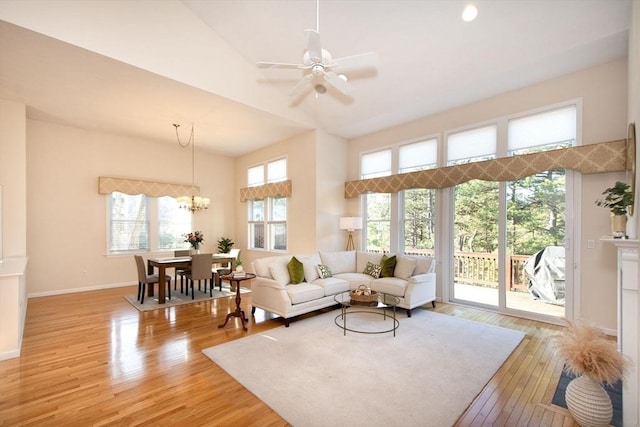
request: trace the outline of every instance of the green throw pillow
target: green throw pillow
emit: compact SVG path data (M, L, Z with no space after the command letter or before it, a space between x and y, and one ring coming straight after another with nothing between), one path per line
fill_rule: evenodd
M386 255L383 255L381 262L381 270L380 277L393 277L396 264L396 256L387 257Z
M289 271L290 279L292 284L298 284L304 281L304 272L303 263L296 258L297 257L293 257L290 261L287 266Z
M377 278L380 277L381 267L380 265L374 264L370 262L367 262L367 265L363 273L372 276L373 278Z

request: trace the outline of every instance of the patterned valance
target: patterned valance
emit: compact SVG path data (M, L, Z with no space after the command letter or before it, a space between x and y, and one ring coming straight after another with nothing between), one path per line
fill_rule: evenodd
M490 181L511 181L548 170L559 169L567 169L586 174L625 171L626 153L626 140L613 141L509 157L452 166L375 178L345 182L345 198L352 198L367 193L392 193L414 188L448 188L475 179Z
M200 189L198 186L193 186L185 184L177 184L138 180L109 177L99 177L98 188L99 194L108 194L116 191L131 195L144 194L151 197L160 197L167 196L176 197L188 195L199 195Z
M292 184L291 180L290 180L266 184L265 185L250 187L240 189L240 201L244 202L248 200L262 200L268 197L290 197L292 193Z

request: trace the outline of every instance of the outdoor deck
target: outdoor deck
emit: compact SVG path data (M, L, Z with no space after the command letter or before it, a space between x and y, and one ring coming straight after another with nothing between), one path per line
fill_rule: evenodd
M533 299L533 297L527 292L507 291L507 307L513 309L527 311L551 316L562 317L566 314L564 306L560 306ZM456 283L456 299L497 306L498 298L498 289L494 288L469 285Z

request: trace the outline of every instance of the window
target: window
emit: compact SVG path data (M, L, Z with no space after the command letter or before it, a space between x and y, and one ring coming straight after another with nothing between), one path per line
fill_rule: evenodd
M434 255L436 225L435 221L436 205L436 193L434 189L411 189L402 192L402 205L403 225L402 230L404 243L401 249L404 253L420 255ZM406 144L399 147L398 158L399 173L405 173L435 168L437 164L437 138Z
M113 192L109 198L109 216L110 220L109 225L109 252L147 251L150 247L149 242L149 237L148 198L143 195L137 195L133 196L117 192Z
M364 224L366 248L367 251L378 252L389 252L391 243L391 194L373 193L364 196L364 207L365 217ZM361 179L392 175L392 154L391 149L388 149L362 155L361 160Z
M497 142L497 125L492 125L461 132L452 133L447 136L447 165L453 165L496 158Z
M154 198L143 195L130 195L118 192L112 192L108 198L108 253L128 253L145 251L166 250L187 247L183 236L191 230L191 214L187 211L179 208L175 198L169 197Z
M543 151L571 146L575 144L576 136L576 130L577 114L576 105L567 107L521 118L509 120L508 125L508 149L511 155L516 154L524 154L536 151Z
M184 235L192 231L191 226L192 215L190 211L180 208L175 197L165 196L157 199L158 223L158 249L163 250L169 250L179 248L185 248L190 245L184 241Z
M268 197L264 200L253 200L248 203L248 247L252 249L261 249L273 251L286 251L287 247L287 198ZM256 186L287 180L287 160L283 158L249 168L247 178L248 186Z

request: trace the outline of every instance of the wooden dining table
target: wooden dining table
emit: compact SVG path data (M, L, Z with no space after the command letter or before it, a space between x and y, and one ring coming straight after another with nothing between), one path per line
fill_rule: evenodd
M154 274L154 269L158 268L158 275L159 279L158 284L158 303L163 305L166 301L166 269L170 268L189 269L191 266L191 256L181 256L179 257L170 257L150 258L147 260L148 274L150 275ZM235 270L235 264L234 266L235 257L228 254L212 254L212 264L217 263L223 264L227 263L231 263L231 271ZM148 296L153 296L153 286L149 286L148 292Z

